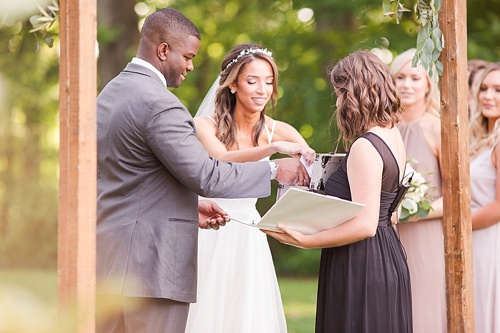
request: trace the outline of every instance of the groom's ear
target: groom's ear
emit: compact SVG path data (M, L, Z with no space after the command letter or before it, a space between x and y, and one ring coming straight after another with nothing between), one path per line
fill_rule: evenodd
M163 61L166 60L169 50L169 45L165 42L161 43L160 43L157 48L157 55L159 59Z

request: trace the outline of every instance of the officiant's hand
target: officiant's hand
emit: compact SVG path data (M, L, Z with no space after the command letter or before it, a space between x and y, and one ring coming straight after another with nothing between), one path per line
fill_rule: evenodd
M309 186L310 178L304 166L298 159L292 158L282 158L280 159L272 159L278 166L278 167L275 179L280 183L284 185L292 185Z
M305 248L309 248L307 244L307 236L297 231L290 229L283 225L279 224L278 228L283 231L282 233L261 229L263 232L279 241L280 243L288 245L292 245L296 247Z
M210 200L199 200L198 205L199 227L203 229L211 229L218 230L220 227L225 225L230 219L227 212L226 212L214 202Z

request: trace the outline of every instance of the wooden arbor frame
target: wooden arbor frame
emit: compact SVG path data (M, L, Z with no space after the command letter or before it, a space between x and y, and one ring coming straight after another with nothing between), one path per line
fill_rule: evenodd
M70 304L76 306L76 331L80 333L95 333L95 232L96 210L96 71L96 0L60 0L60 34L61 40L60 85L60 185L58 258L59 300L60 309L65 309ZM468 128L467 98L468 94L466 65L467 57L466 0L443 0L440 16L440 24L446 43L441 59L444 69L441 84L442 130L442 159L443 181L445 247L448 331L455 333L474 333L473 296L468 141Z

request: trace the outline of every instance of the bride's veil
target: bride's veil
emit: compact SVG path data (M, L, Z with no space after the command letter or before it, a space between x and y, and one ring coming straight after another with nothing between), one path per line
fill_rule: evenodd
M195 117L204 116L208 116L212 115L215 111L215 98L216 92L219 87L220 75L216 77L216 79L207 93L204 98L202 102L195 115Z

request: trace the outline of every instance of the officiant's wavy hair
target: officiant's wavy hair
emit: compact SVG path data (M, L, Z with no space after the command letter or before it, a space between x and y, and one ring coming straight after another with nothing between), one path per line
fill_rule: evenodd
M337 125L343 135L344 142L348 145L368 130L370 126L377 125L384 127L388 126L392 129L399 120L403 111L398 90L394 79L387 65L382 62L376 55L368 51L357 51L340 60L330 72L329 77L337 97L337 110L336 115Z
M228 86L232 83L237 84L238 78L240 74L247 66L251 62L256 59L261 59L267 61L271 66L274 78L273 81L273 92L271 96L271 106L274 110L278 97L277 80L278 82L278 71L277 66L270 52L250 52L240 55L241 52L247 50L259 50L268 51L258 44L239 44L232 49L223 60L221 65L220 84L215 97L215 110L217 126L217 137L227 148L236 143L236 128L234 125L234 111L236 103L236 97ZM252 142L258 147L258 139L265 126L265 117L266 107L264 107L260 115L259 121L252 130Z

